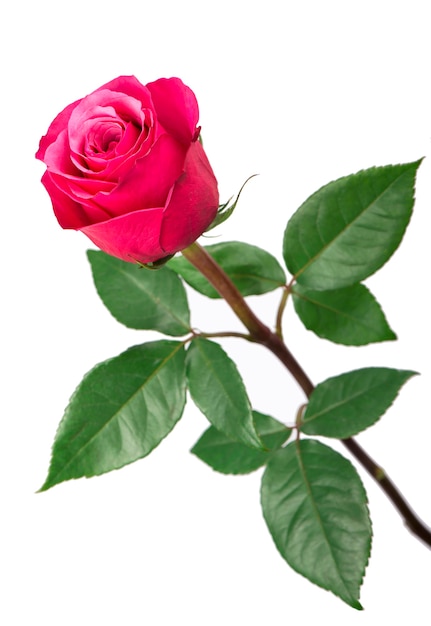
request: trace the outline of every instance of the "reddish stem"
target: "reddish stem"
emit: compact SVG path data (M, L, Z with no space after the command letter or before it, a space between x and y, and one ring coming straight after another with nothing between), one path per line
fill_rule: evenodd
M209 254L199 244L195 243L181 252L207 279L226 301L250 333L250 339L267 347L286 367L298 383L308 398L314 389L313 383L288 349L281 337L281 321L278 320L277 328L278 332L274 332L259 320L228 276ZM431 548L431 530L421 521L383 469L365 452L352 437L341 441L351 453L373 478L385 493L404 520L405 524L409 530Z

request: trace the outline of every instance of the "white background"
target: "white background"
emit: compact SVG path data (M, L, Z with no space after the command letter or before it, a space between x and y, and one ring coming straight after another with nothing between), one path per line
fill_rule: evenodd
M206 427L204 418L189 404L179 425L151 456L117 472L89 480L72 481L37 495L46 473L53 436L71 392L92 365L154 336L120 327L97 299L85 255L89 243L82 234L60 230L52 212L50 201L39 180L45 168L33 156L51 120L65 106L120 74L134 74L144 83L162 76L180 76L198 95L206 151L219 180L222 201L234 194L249 175L259 173L248 185L235 215L217 231L219 241L238 239L269 249L280 259L282 235L287 219L309 194L331 180L369 166L411 161L426 156L418 174L416 211L402 246L388 265L368 281L400 341L362 348L344 348L318 339L301 327L289 306L285 322L287 342L315 382L349 369L376 364L417 370L423 375L410 380L382 422L357 438L393 478L422 517L431 523L430 478L430 407L429 270L431 178L431 42L427 2L242 1L120 1L77 0L70 2L39 0L10 3L1 10L2 46L1 146L2 214L1 227L3 403L1 434L1 622L7 626L90 626L241 625L317 623L330 626L393 623L429 624L430 551L408 533L389 501L362 471L374 523L374 546L361 597L365 612L357 612L293 572L276 552L259 510L260 471L248 477L226 477L213 472L187 452ZM223 345L238 363L255 407L290 422L303 397L273 357L260 348L229 339ZM193 324L205 330L240 329L226 307L192 295ZM250 299L267 324L272 324L278 295Z

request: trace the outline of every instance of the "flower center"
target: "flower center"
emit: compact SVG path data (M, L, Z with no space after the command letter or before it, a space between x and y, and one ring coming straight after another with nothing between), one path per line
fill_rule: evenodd
M118 144L122 139L125 128L123 124L117 121L113 122L112 120L98 120L93 126L87 138L87 147L88 151L94 154L104 155L109 158L115 151Z

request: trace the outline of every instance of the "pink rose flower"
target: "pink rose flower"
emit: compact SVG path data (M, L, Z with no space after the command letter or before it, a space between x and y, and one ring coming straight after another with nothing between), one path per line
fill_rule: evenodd
M36 157L47 165L42 181L50 196L58 222L63 228L83 231L101 250L129 262L151 263L186 248L202 234L214 219L219 203L216 179L198 137L201 128L197 127L199 112L195 94L178 78L160 79L144 86L133 76L122 76L113 80L82 99L70 104L54 120L40 143Z

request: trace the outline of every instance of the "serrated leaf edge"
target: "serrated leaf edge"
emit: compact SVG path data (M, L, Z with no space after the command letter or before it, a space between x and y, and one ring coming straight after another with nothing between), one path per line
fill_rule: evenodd
M136 279L116 266L114 269L119 275L125 276L127 280L128 280L138 287L138 289L144 293L146 297L159 307L159 308L168 313L168 316L175 320L179 325L185 329L184 334L191 331L190 325L186 325L174 312L173 310L167 307L152 293L145 289L143 285ZM87 256L89 260L92 271L94 284L97 292L102 302L111 315L120 323L124 326L128 328L136 329L136 327L127 325L106 306L95 279L91 262L91 255L101 253L105 255L103 252L95 250L87 250ZM181 278L177 273L168 267L163 268L176 276L177 276L183 286ZM146 329L168 335L168 333L160 331L156 329ZM188 315L188 319L190 322L190 311L187 305ZM142 271L146 271L144 267L141 267ZM138 330L142 330L140 327Z
M347 401L340 401L331 405L327 410L315 413L308 419L306 419L307 411L309 405L307 405L303 413L301 423L301 428L305 425L341 406L349 404L351 400L361 396L369 392L370 388L369 386L366 391L362 390L350 396ZM394 371L401 373L409 374L400 385L393 399L382 414L378 415L375 420L364 428L351 434L353 435L364 431L376 423L389 409L393 404L403 386L410 378L419 374L417 372L410 370L403 370L395 369ZM362 368L346 373L360 372L364 370L379 369L383 369L378 367L371 367L367 368ZM317 388L327 382L338 378L344 374L327 379L315 387ZM373 389L384 386L384 382L370 387ZM332 438L340 439L339 435ZM321 435L324 436L331 437L331 435ZM383 368L386 369L393 369L391 368Z
M48 480L50 476L50 469L58 433L60 432L62 424L67 418L67 413L83 382L95 371L100 367L106 365L118 357L112 357L102 362L97 364L86 373L71 396L68 404L66 408L62 419L59 424L53 444L50 465L48 472L47 478L38 492L44 491L62 482L58 481ZM119 410L113 414L91 438L77 452L62 468L55 476L59 476L75 459L79 457L81 453L103 430L117 415L121 411ZM179 345L168 357L164 358L158 367L151 373L150 377L145 380L145 385L153 379L156 374L178 351L178 350L184 346L184 342L174 342ZM110 471L119 469L144 457L140 457L127 463L123 463L117 467L112 467ZM142 384L128 400L128 402L137 394L142 390ZM148 453L146 456L170 433L167 433ZM99 473L91 474L91 477L104 474L108 472L104 471ZM127 351L140 346L133 346L119 355L118 358ZM185 401L183 405L183 411L185 406ZM181 418L181 413L177 421Z
M336 341L327 337L327 335L317 331L309 325L304 322L299 314L298 315L307 330L309 330L318 336L329 340L334 343L353 346L366 345L379 342L396 340L397 336L388 323L387 318L380 304L370 290L366 286L361 283L354 283L348 287L341 287L340 289L347 288L359 285L363 287L373 299L383 317L388 329L388 337L381 339L369 341L360 344L356 343ZM361 319L353 316L350 316L341 311L311 298L306 294L295 291L295 285L292 288L292 295L296 298L306 301L320 308L325 309L350 321L351 320L367 329L369 328L368 324L363 323ZM323 290L318 293L330 293L333 291L338 291L339 289L334 289L335 290ZM315 289L310 289L301 285L301 288L311 291L319 291Z

